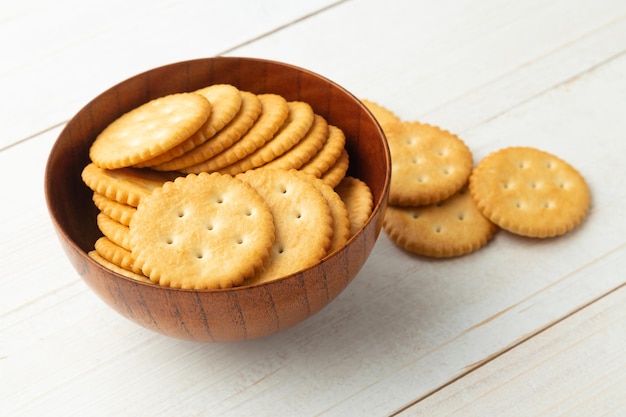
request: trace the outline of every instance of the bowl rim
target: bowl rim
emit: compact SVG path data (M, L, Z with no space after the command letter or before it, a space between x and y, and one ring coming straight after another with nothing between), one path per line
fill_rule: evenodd
M352 243L370 224L378 216L383 216L386 208L391 178L391 156L385 133L376 118L366 105L352 93L342 86L328 78L314 71L292 64L271 59L241 56L213 56L179 61L158 66L136 73L118 82L103 90L77 110L67 122L55 140L48 156L44 172L44 193L49 216L54 224L57 235L61 234L66 244L71 246L75 253L79 254L82 260L89 263L98 270L102 270L116 278L122 279L136 285L145 286L156 290L197 293L220 293L234 291L243 291L275 285L282 281L304 274L308 271L314 269L336 257ZM233 61L262 63L279 66L306 73L320 79L329 84L351 98L369 116L382 140L385 164L385 176L382 191L378 200L374 199L372 212L364 224L346 243L311 266L267 282L214 289L191 289L162 286L157 283L143 282L123 275L115 271L108 269L91 258L88 254L69 234L61 225L52 206L52 171L53 157L60 144L60 140L76 117L92 104L129 81L143 77L155 71L162 71L168 68L203 61Z

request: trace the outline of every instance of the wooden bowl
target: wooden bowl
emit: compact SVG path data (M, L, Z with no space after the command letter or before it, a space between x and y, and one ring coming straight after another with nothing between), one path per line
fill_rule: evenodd
M45 193L49 212L63 248L77 272L97 295L120 314L145 327L172 337L207 342L239 341L262 337L284 330L306 319L320 310L339 295L357 274L369 255L379 235L387 199L390 177L390 155L383 132L367 108L342 87L310 71L274 61L246 58L216 57L182 62L153 69L117 84L91 101L72 118L59 136L50 153L45 173ZM194 290L174 289L136 281L110 271L92 260L87 254L101 234L96 223L97 210L92 201L92 193L81 180L82 169L89 163L88 151L97 134L112 121L129 110L154 98L175 92L190 91L215 83L229 83L241 89L255 93L277 93L289 100L307 101L317 113L345 131L350 159L349 174L365 181L371 189L374 197L374 210L366 225L341 249L311 268L275 281L259 285L216 290Z

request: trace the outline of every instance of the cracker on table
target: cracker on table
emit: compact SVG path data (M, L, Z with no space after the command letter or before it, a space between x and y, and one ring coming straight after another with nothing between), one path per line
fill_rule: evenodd
M375 117L382 129L385 134L396 124L400 123L401 119L392 111L386 107L379 104L379 103L369 100L365 99L361 99L361 101Z
M311 183L293 171L265 169L256 169L236 176L253 186L264 199L273 215L276 231L276 237L269 260L258 274L246 282L250 284L256 284L273 280L299 271L318 263L327 253L333 233L331 212L327 201L321 192Z
M463 188L446 200L427 206L408 207L388 206L383 221L383 228L391 239L400 247L407 251L423 256L441 258L454 257L469 254L484 246L494 235L498 230L497 226L487 219L477 208L467 188Z
M393 205L408 206L429 205L447 198L462 188L467 181L473 167L473 159L471 151L458 136L434 126L417 122L401 122L393 127L387 135L392 164L391 182L389 196L389 203Z
M123 168L147 161L167 151L183 142L196 132L208 119L211 109L211 105L203 96L192 93L176 93L154 99L124 114L107 126L97 137L90 148L89 155L92 161L102 168L111 169Z
M207 140L206 142L196 147L180 156L161 164L152 166L154 169L162 171L179 170L198 164L215 156L236 142L250 129L260 116L262 111L262 104L257 95L246 91L240 91L241 103L239 110L231 121Z
M337 160L326 172L322 174L321 178L323 182L332 187L336 187L341 181L345 177L349 167L349 155L346 149L343 149L340 154L339 158Z
M312 126L303 138L293 147L287 152L262 166L262 168L275 169L298 169L312 158L324 145L328 138L329 126L327 122L323 117L316 114Z
M204 125L199 128L197 132L175 147L160 155L136 166L141 167L159 165L178 157L207 141L233 119L241 107L242 99L240 92L237 88L229 84L216 84L205 87L193 92L203 96L208 100L211 105L211 112Z
M530 237L545 238L561 235L570 231L579 225L588 213L591 202L590 190L583 176L573 167L565 161L554 155L532 147L509 147L492 153L478 163L470 178L470 191L478 207L485 216L502 228L516 234Z
M191 167L182 168L181 171L187 173L212 172L233 164L238 161L249 155L270 140L287 119L289 112L288 102L281 96L276 94L259 94L257 96L262 104L262 111L259 117L248 131L241 138L218 154L211 158Z
M351 176L347 176L334 188L344 203L349 214L350 228L350 236L356 234L366 223L372 213L374 204L373 195L368 185L363 181L357 178Z
M174 182L168 182L140 203L130 225L131 251L137 265L150 280L163 286L192 289L208 289L227 288L241 284L245 279L254 275L268 257L274 241L274 224L271 212L261 196L249 185L231 176L217 173L199 173L177 178Z
M96 217L97 225L102 234L115 244L129 251L131 250L130 245L130 240L129 227L113 219L101 211Z
M148 168L134 168L128 167L116 169L105 169L98 166L94 163L90 163L84 167L81 175L84 183L93 191L103 195L110 199L120 203L136 207L141 199L150 194L156 188L162 186L164 182L173 180L180 174L173 172L160 172L154 171Z
M114 200L112 200L101 194L94 192L92 198L95 205L99 210L113 220L122 224L123 225L128 226L136 210L136 207L120 203Z
M339 128L329 124L329 134L325 144L309 161L300 168L300 170L312 174L318 178L321 178L329 169L335 165L340 157L345 148L346 139L343 131Z
M232 175L235 175L261 166L283 154L297 144L302 139L312 126L315 116L313 110L309 104L301 101L293 101L287 103L289 107L289 113L287 118L283 124L270 140L250 154L231 165L220 169L219 172Z

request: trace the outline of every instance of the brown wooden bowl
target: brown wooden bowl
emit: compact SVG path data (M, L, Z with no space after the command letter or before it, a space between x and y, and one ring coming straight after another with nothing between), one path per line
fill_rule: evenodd
M341 293L356 275L369 255L379 235L387 199L390 177L390 157L384 134L372 115L362 103L340 86L310 71L274 61L245 58L216 57L176 63L151 70L119 83L92 100L71 119L58 138L50 153L45 173L45 192L48 209L63 248L79 275L107 304L127 318L145 327L172 337L200 341L239 341L266 336L288 328L315 314ZM374 210L366 225L341 249L309 269L265 284L216 290L194 290L174 289L136 281L108 270L92 260L87 254L101 235L96 223L97 210L92 201L92 193L81 180L82 169L89 163L88 151L97 134L116 118L133 108L154 98L175 92L190 91L215 83L229 83L241 89L255 93L277 93L289 100L307 101L317 113L345 131L350 159L349 174L365 181L374 194Z

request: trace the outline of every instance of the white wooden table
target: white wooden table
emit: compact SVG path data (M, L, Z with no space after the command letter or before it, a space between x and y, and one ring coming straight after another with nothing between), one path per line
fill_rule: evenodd
M0 4L0 399L0 416L329 416L440 415L489 416L626 415L626 2L622 0L444 0L172 1L62 1L8 0ZM501 233L485 248L469 256L440 262L411 256L397 249L383 233L364 268L346 291L318 315L275 336L243 343L199 344L168 338L135 325L105 306L86 286L64 256L48 216L43 193L43 171L50 148L66 122L95 95L126 78L153 67L176 61L218 55L263 57L295 64L325 75L357 95L383 104L405 119L440 125L464 138L477 160L507 145L531 145L556 154L578 168L592 187L593 203L589 217L576 231L557 239L536 241Z

